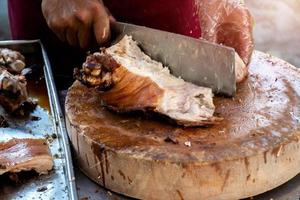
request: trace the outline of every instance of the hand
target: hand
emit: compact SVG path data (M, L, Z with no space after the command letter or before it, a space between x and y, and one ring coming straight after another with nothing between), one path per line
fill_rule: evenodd
M202 37L207 40L216 43L223 44L227 46L233 47L239 55L245 64L248 65L253 51L253 39L252 35L253 27L253 21L252 17L250 13L241 0L198 0L199 16L200 20L200 24L202 32Z
M42 11L47 23L50 28L57 36L61 41L66 42L73 46L79 46L84 49L88 48L94 40L100 45L106 42L110 37L110 22L113 18L103 4L101 0L42 0Z

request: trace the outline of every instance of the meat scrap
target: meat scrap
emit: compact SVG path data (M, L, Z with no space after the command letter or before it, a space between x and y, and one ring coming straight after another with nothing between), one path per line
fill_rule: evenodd
M13 75L6 70L2 69L0 69L0 103L3 107L8 113L11 113L18 109L23 103L27 101L28 97L27 89L26 85L26 81L25 77L16 75Z
M32 139L28 138L22 139L15 139L10 140L6 142L0 142L0 175L1 175L7 172L14 173L33 170L40 174L47 174L53 167L53 160L51 156L45 139Z
M24 108L29 106L23 106L30 104L31 106L31 102L28 98L27 86L27 82L25 76L21 75L23 70L25 69L24 57L18 52L8 49L0 49L0 105L9 113L18 113L22 114L27 112L24 112Z
M158 62L153 60L140 49L135 41L129 36L125 36L120 42L106 49L101 49L100 51L88 56L81 69L74 70L74 77L88 87L97 89L100 93L101 99L106 103L109 108L118 112L127 112L139 110L155 112L174 120L177 124L185 126L199 126L216 123L220 119L213 116L215 109L213 102L213 94L211 89L194 85L172 75L170 73L169 69Z
M25 67L25 59L23 55L16 51L11 50L6 48L0 48L0 67L5 69L8 71L13 74L21 74L22 71Z
M0 115L0 128L4 128L9 127L9 125L7 121L4 117Z

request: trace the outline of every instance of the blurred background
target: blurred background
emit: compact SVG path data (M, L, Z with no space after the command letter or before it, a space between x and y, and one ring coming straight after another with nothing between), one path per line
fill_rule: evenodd
M10 37L9 25L7 13L7 0L0 0L0 40L9 39Z
M256 49L272 54L285 60L296 66L300 67L300 0L245 0L246 3L255 19L255 25L254 34ZM0 0L0 40L10 39L9 26L7 16L7 0Z
M255 19L254 35L256 48L258 50L269 53L273 55L281 58L289 62L298 67L300 67L300 4L300 0L245 0L246 3Z

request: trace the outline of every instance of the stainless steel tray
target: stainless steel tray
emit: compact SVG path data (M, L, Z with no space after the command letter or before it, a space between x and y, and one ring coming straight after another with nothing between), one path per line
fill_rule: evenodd
M48 138L48 142L51 153L54 159L54 169L47 175L30 175L25 178L21 178L21 183L15 183L11 182L4 176L0 176L0 199L55 199L78 200L70 149L65 127L64 118L60 106L54 82L50 64L45 50L42 44L38 39L33 41L0 41L0 48L7 47L21 52L25 57L27 66L29 65L34 66L34 75L28 79L29 94L31 98L38 100L38 106L34 112L28 118L18 119L6 116L11 127L7 128L0 128L0 140L6 140L10 138ZM32 116L36 116L38 120L33 120Z

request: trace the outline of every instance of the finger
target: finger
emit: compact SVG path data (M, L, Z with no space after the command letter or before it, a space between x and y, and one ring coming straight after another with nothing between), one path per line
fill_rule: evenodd
M96 15L95 19L94 20L93 26L94 32L95 37L98 44L101 45L105 43L109 40L110 36L110 23L108 15L105 13L106 14L101 13L103 14Z
M82 49L87 49L89 46L91 42L92 29L90 25L84 25L80 27L78 33L78 38L79 44Z
M115 22L116 22L116 20L111 13L107 7L105 7L105 9L108 15L110 23L111 24Z
M51 19L47 21L47 24L48 26L57 37L63 42L67 41L66 40L66 36L65 38L66 32L66 30L62 24L60 23L55 22Z
M66 42L66 29L61 29L51 28L51 29L59 39L60 41L65 42Z
M75 13L75 23L78 31L77 32L78 45L83 49L87 49L89 46L92 35L93 30L92 27L92 19L93 19L89 12L90 11L83 11Z
M224 29L220 35L224 35L225 39L224 44L226 45L234 48L246 65L248 65L249 62L252 54L254 45L253 40L252 31L253 33L253 22L252 18L250 14L247 10L243 9L242 9L234 11L231 15L229 15L227 20L229 23L224 24Z
M77 31L76 33L75 29L68 28L70 29L67 29L66 33L66 37L67 41L70 45L76 47L74 46L78 46Z

